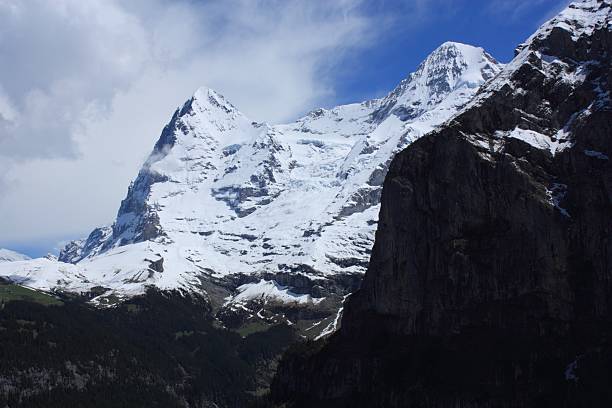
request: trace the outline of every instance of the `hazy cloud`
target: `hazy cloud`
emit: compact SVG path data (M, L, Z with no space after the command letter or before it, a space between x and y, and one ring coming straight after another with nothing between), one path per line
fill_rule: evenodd
M105 110L117 90L128 85L134 76L140 73L148 59L147 34L136 18L109 1L89 0L85 2L60 0L51 2L44 0L15 1L3 0L0 4L0 52L3 62L0 67L0 154L12 158L70 156L77 152L70 140L79 129L84 111L95 109Z

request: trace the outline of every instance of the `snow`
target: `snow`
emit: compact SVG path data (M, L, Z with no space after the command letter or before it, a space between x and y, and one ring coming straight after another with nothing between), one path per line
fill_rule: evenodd
M79 272L79 268L70 264L59 265L55 262L46 258L38 258L31 260L0 263L0 275L5 277L16 283L29 287L50 291L59 286L71 284L79 279L86 280Z
M561 151L570 146L569 142L536 132L532 130L517 127L509 132L498 131L495 135L496 138L512 138L520 140L538 149L550 151L549 152L553 155L560 151Z
M10 262L27 260L31 259L28 256L14 251L2 248L0 248L0 263L3 262Z
M35 261L17 271L0 268L0 274L27 276L29 284L47 289L83 291L95 286L104 286L117 296L130 296L144 291L148 287L197 289L200 279L222 278L230 274L256 275L266 272L307 270L309 280L313 280L340 273L364 273L368 262L378 219L380 193L389 162L397 152L450 118L475 95L480 85L500 71L501 66L480 48L457 43L445 43L437 49L411 74L384 98L313 111L293 123L277 125L256 122L247 117L218 93L208 88L200 88L176 113L165 129L154 151L144 165L122 204L112 231L106 229L72 249L76 265ZM261 282L257 286L243 288L247 294L271 290L278 300L297 301L287 289ZM163 272L152 270L149 263L163 258Z
M242 285L237 288L238 295L226 298L226 305L231 304L244 304L253 300L258 300L267 301L272 300L284 303L295 303L299 304L318 303L324 299L322 298L313 299L309 294L295 294L287 287L280 285L274 281L267 281L262 279L257 283L251 283Z
M341 318L344 307L342 306L337 312L335 317L333 321L328 324L325 329L323 329L321 333L315 338L315 341L325 337L333 333L337 330L340 319ZM345 295L343 299L342 304L344 304L349 295Z
M318 321L314 323L309 327L304 330L306 332L311 330L315 328L321 324L322 322L323 321Z

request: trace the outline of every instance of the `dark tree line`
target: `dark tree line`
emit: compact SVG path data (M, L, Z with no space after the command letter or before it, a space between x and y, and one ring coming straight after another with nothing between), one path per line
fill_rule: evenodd
M174 292L151 291L144 295L110 309L94 309L79 299L66 300L62 306L44 306L33 302L17 301L6 303L0 314L0 406L17 407L183 407L206 407L211 401L220 406L235 407L246 406L254 400L254 395L272 375L272 362L290 344L296 340L293 330L285 326L278 326L243 338L214 324L209 305L202 297Z

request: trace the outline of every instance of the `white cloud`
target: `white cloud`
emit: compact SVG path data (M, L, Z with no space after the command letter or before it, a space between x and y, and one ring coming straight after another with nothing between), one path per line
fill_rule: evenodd
M199 86L206 85L218 90L253 119L276 122L291 119L309 109L333 101L333 69L351 50L368 45L381 27L374 24L375 17L364 14L357 0L335 2L313 1L240 1L206 2L151 0L120 1L116 0L0 0L0 54L4 62L0 67L0 216L0 244L22 242L49 237L67 237L84 233L96 225L111 221L127 188L173 110Z
M68 156L76 153L70 139L81 123L81 113L97 104L97 109L105 109L116 90L127 85L145 66L148 51L146 33L136 19L111 2L92 0L85 2L59 0L52 2L41 0L18 1L4 0L0 2L0 53L4 62L0 67L0 99L6 107L0 111L3 117L0 128L0 153L11 158Z

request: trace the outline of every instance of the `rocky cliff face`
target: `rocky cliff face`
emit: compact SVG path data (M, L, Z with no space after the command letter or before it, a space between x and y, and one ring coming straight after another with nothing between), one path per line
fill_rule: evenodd
M517 57L493 80L484 86L469 105L442 128L417 141L394 158L384 184L379 225L370 264L361 288L347 302L340 332L324 345L287 356L277 375L273 393L277 401L290 401L297 406L426 406L430 407L571 406L608 406L612 401L609 385L612 377L612 172L612 110L610 96L612 89L612 48L611 1L589 0L574 3L545 25L517 49Z

